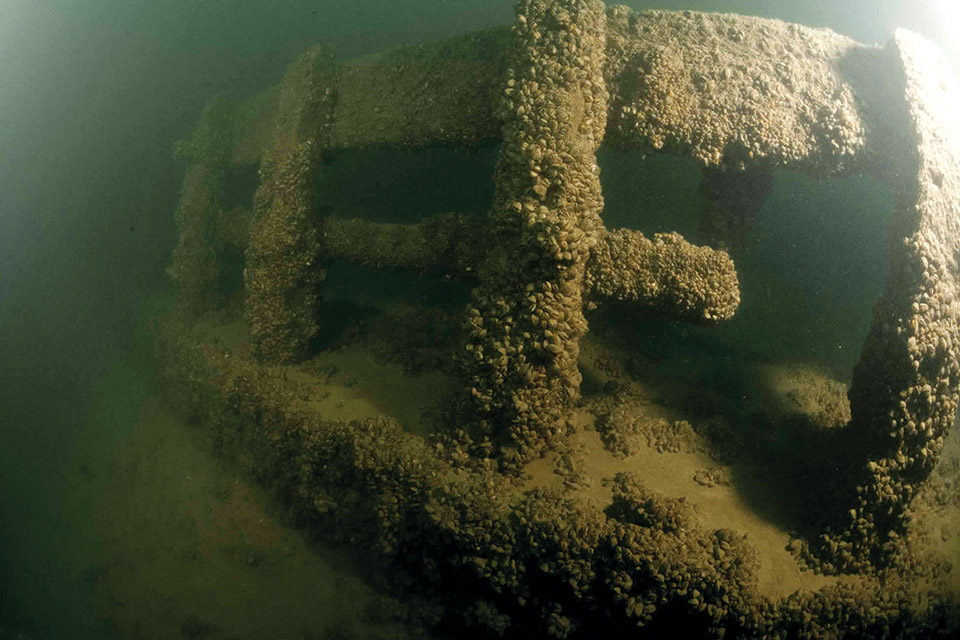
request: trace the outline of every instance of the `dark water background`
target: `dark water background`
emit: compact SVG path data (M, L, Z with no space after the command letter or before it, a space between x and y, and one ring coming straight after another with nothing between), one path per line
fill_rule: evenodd
M301 50L320 41L335 44L343 60L394 46L512 21L513 2L497 0L352 0L345 2L291 0L0 0L0 637L42 638L49 619L63 619L72 639L110 637L109 624L95 620L91 584L81 573L97 539L83 524L85 505L69 503L66 488L81 456L87 469L108 469L112 445L126 435L141 401L150 393L148 337L135 335L136 320L144 301L169 286L164 272L174 241L173 216L184 166L171 157L172 142L189 134L204 104L216 93L242 98L279 81L287 64ZM821 185L798 176L780 175L756 232L774 238L795 238L752 256L756 266L777 266L784 281L755 281L759 290L778 291L786 280L803 289L840 251L848 256L842 275L851 288L837 292L857 308L869 307L882 269L882 233L865 236L859 231L883 228L884 191L855 178L840 185ZM884 42L896 26L913 28L944 46L958 67L960 25L948 23L932 0L691 1L625 2L635 8L718 10L779 18L812 26L826 26L864 42ZM654 166L643 180L631 180L628 158L603 162L606 195L612 211L616 200L682 204L696 186L687 166ZM788 346L826 344L800 322L783 339ZM808 318L828 313L842 303L814 290L789 293L823 301L823 308L807 309ZM832 355L845 346L854 359L862 326L855 321L846 334L851 344L829 344ZM76 450L83 434L95 444L89 451ZM814 222L797 230L797 217L812 214ZM848 211L848 222L837 222L838 211ZM97 392L109 384L109 401ZM811 357L829 357L812 346Z

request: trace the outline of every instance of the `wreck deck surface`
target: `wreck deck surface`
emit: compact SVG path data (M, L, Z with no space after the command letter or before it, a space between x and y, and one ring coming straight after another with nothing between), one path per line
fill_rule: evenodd
M771 470L758 468L757 462L728 451L714 452L708 439L693 433L658 441L641 433L628 454L618 456L604 442L594 425L596 418L589 411L578 411L574 419L580 429L560 451L552 451L524 466L518 493L549 487L569 493L591 509L603 512L613 500L608 481L621 472L635 472L647 488L670 498L679 498L691 506L700 526L710 530L729 529L746 535L759 554L758 595L775 601L803 590L812 592L844 580L854 585L867 578L852 576L825 576L802 565L790 550L793 537L781 517L790 499L767 486ZM299 366L279 365L274 368L285 378L300 385L311 411L326 420L349 422L365 418L392 417L411 433L427 438L435 431L436 401L457 390L456 379L436 369L407 374L402 363L388 359L364 342L362 330L353 334L355 341L339 342ZM796 414L814 417L843 403L847 416L850 408L845 396L848 386L831 378L822 363L757 361L756 375L766 380L762 403L768 413L764 417L773 438L784 415ZM593 333L585 339L579 365L585 376L602 388L586 397L584 403L617 405L616 395L602 393L603 383L615 379L618 385L629 385L628 413L636 418L668 421L702 421L655 390L664 380L654 370L647 374L661 383L646 388L644 381L622 371L631 354L618 339L606 344ZM960 439L952 437L930 487L915 507L922 525L915 535L932 562L960 563L960 501L944 498L942 494L957 484L953 470L960 461ZM249 357L248 327L241 317L224 324L207 320L195 326L199 340L222 345L240 357ZM949 584L960 597L960 574L954 574ZM785 474L803 480L803 468ZM572 480L570 470L574 468L582 473ZM616 378L610 377L611 362L615 364Z

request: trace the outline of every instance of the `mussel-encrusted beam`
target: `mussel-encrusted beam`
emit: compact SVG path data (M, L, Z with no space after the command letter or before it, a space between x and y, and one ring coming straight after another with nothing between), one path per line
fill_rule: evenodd
M600 239L586 263L585 294L598 302L614 301L656 311L664 316L683 321L705 324L732 318L739 302L739 287L734 263L725 252L689 244L678 233L657 234L650 240L635 230L600 231ZM448 214L413 224L379 223L361 219L326 218L323 223L322 242L323 259L340 259L372 267L401 267L414 269L422 273L435 273L474 283L487 257L495 252L491 238L486 232L484 219Z
M489 221L494 251L484 263L468 309L470 331L464 368L472 396L472 412L479 430L520 457L538 452L567 428L569 410L578 399L581 376L577 367L579 343L587 328L584 312L584 276L588 259L602 232L602 195L595 153L604 136L608 97L603 77L606 14L599 0L521 0L500 103L503 139L495 174L496 190Z
M650 240L637 231L621 229L603 233L587 264L585 284L588 295L601 301L617 301L656 311L663 317L699 324L710 324L732 318L740 301L739 283L734 263L726 252L690 244L679 233L657 233Z
M314 261L320 249L314 218L314 195L323 153L328 144L339 70L333 50L327 47L317 47L303 54L289 69L281 85L274 137L260 164L260 184L254 198L255 218L246 252L245 286L247 315L250 322L251 342L254 354L266 360L277 362L289 361L302 356L317 330L316 316L320 302L319 287L323 274Z
M175 153L189 162L176 215L179 233L171 264L167 271L177 285L179 306L192 313L199 313L213 309L219 304L216 294L221 267L221 252L226 241L218 234L217 218L223 208L222 199L224 177L231 150L231 139L234 105L223 99L213 100L205 109L198 126L189 139L178 143Z
M480 218L455 214L445 214L430 218L418 223L383 223L357 218L326 217L322 224L322 260L341 260L376 268L398 267L447 276L461 281L476 282L478 266L484 262L491 249L489 235L486 231L487 221Z
M850 510L820 541L838 568L861 568L869 559L882 560L895 551L897 534L902 535L910 501L929 476L943 449L945 436L954 424L958 402L960 331L960 122L956 114L960 94L944 55L921 37L902 31L895 34L875 72L890 101L875 112L873 125L888 145L886 154L877 154L878 165L875 169L894 190L895 204L888 249L890 269L886 291L875 306L873 324L855 368L851 390L852 429L861 448L855 475L856 491Z

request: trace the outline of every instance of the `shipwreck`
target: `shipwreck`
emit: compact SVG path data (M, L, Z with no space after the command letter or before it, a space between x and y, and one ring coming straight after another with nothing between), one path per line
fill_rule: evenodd
M836 634L919 636L957 623L953 592L938 583L950 568L911 552L912 505L932 476L956 417L960 376L960 135L956 118L957 88L941 51L917 35L899 30L885 46L866 46L831 31L736 15L654 11L637 12L591 0L520 0L514 24L341 63L329 47L310 48L292 63L280 84L245 101L213 100L192 135L175 149L188 164L177 216L179 236L169 271L178 288L178 302L157 342L166 382L181 404L223 450L294 505L306 523L376 552L408 594L436 605L432 629L485 637L646 637L669 631L678 637L819 637ZM736 529L703 527L683 500L647 489L641 471L608 477L609 501L601 506L578 498L573 441L590 420L613 433L622 428L616 403L629 402L630 389L608 384L585 400L580 360L590 315L611 305L705 327L731 319L742 297L734 258L777 170L797 171L822 179L866 174L888 185L895 204L887 232L887 278L849 386L849 413L832 436L844 452L816 471L821 507L790 547L803 566L824 574L860 577L773 599L757 591L757 552ZM453 318L449 366L457 385L433 435L414 434L390 416L332 419L310 397L318 383L316 339L332 312L324 298L326 267L334 261L438 275L471 286L469 301ZM347 148L498 148L490 210L485 217L451 212L411 222L372 220L330 212L317 196L329 159ZM690 158L702 171L704 208L698 245L673 232L651 235L605 227L597 149L601 147ZM529 465L551 456L567 461L566 484L532 487L525 480ZM254 189L243 199L231 194L238 170L253 175ZM244 335L231 345L217 337L217 326L240 322Z

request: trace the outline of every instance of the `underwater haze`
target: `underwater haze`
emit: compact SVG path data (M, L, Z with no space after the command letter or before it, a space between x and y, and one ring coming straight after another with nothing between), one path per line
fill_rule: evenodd
M195 588L223 595L212 599L219 611L250 617L248 637L261 637L235 585L276 595L263 606L282 613L288 626L273 627L274 638L385 637L402 633L394 620L369 620L377 591L354 575L342 548L321 553L292 526L261 524L275 509L267 498L168 422L154 387L152 322L169 307L174 288L166 272L177 239L174 216L187 163L173 158L174 143L191 135L205 105L217 94L243 100L278 82L296 55L316 43L334 44L341 60L514 21L514 2L497 0L320 0L0 0L0 639L237 638L201 612L183 614ZM775 340L752 344L766 358L807 358L848 376L870 322L870 307L882 291L890 194L871 180L856 178L825 184L793 174L777 174L741 270L744 315L790 326ZM830 28L860 42L884 44L897 27L911 28L944 47L956 70L960 64L960 27L946 0L699 1L623 2L633 9L724 11ZM635 227L650 232L695 230L692 220L657 218L655 210L695 211L698 180L693 165L662 158L639 167L637 158L619 159L600 151L609 226ZM163 558L181 558L192 544L225 547L237 566L208 566L196 582ZM182 523L172 523L166 515L172 499L202 512L215 532L197 542ZM817 274L836 268L837 289L819 290ZM719 330L720 341L741 349L742 332ZM641 223L630 216L638 201L655 203ZM256 549L271 546L290 550L289 556L263 558ZM788 304L799 296L811 304L794 317ZM340 190L361 189L360 180L344 176ZM462 169L494 168L492 155ZM137 493L130 488L148 476L153 484ZM698 329L681 337L697 345ZM133 431L147 421L155 430ZM368 294L383 301L388 290Z

